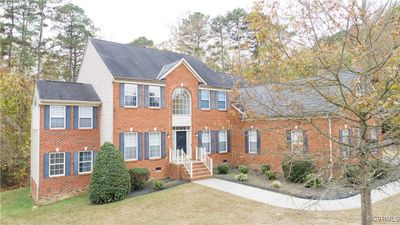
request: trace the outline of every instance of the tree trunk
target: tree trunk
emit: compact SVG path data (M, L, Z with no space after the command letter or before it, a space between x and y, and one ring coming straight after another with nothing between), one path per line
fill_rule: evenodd
M15 12L14 3L12 3L11 8L11 23L9 35L9 41L8 56L7 63L10 68L11 66L12 48L12 46L14 41L13 32L13 31L15 24Z
M40 78L41 68L42 60L41 49L42 47L43 31L45 16L45 12L44 12L46 5L46 1L41 1L40 4L40 20L39 31L39 35L37 49L37 69L36 80L39 80Z
M364 187L361 191L361 224L364 225L371 225L373 224L372 219L372 209L371 192L371 188L369 187Z

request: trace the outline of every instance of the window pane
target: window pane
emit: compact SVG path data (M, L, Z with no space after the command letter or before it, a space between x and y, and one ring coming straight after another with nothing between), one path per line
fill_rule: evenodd
M92 156L93 152L91 151L81 151L83 152L79 152L79 172L91 172L92 170Z
M65 106L50 106L50 117L65 117Z
M208 90L201 90L200 95L201 93L201 100L204 100L209 101L210 97L210 91Z
M150 104L149 102L150 107L159 107L160 105L160 98L156 97L150 97Z
M226 99L225 100L226 93L224 92L218 92L218 101L225 101Z
M150 146L150 157L153 158L159 158L160 156L160 146L158 145L154 145Z
M50 159L50 175L60 175L64 174L64 153L52 153L49 155Z
M80 118L79 121L79 127L84 128L88 128L92 127L91 121L93 120L90 118Z
M173 96L172 102L173 104L173 114L178 115L189 115L190 113L190 106L191 108L190 101L190 96L187 90L183 88L179 88L174 91Z
M125 105L128 106L136 106L136 96L125 96Z
M64 126L64 118L51 118L51 128L63 128Z
M137 147L125 147L124 152L124 159L127 160L136 160L137 158Z
M136 96L137 94L137 85L131 84L125 84L125 96Z
M202 134L202 147L206 148L207 153L210 153L210 135L209 131L203 131Z
M209 101L207 100L201 100L201 104L200 102L201 106L201 108L205 108L206 109L210 108L209 105Z
M226 109L225 104L226 106L225 102L226 101L218 101L218 109Z
M161 153L160 142L160 133L150 133L149 136L150 155L150 158L159 158Z
M80 106L79 109L79 117L82 118L92 118L93 114L93 110L92 107L84 107Z
M255 153L257 152L257 141L250 141L250 152Z

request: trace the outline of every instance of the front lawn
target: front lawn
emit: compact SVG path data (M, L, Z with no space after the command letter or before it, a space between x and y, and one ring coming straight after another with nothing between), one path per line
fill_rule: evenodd
M131 197L118 202L102 205L94 205L89 203L86 194L61 201L50 205L32 208L28 189L22 189L1 193L1 224L132 224L283 224L287 225L296 224L359 224L360 210L353 210L339 211L334 213L328 212L310 212L278 208L238 197L230 194L191 183L185 184L162 191L140 196ZM374 204L374 216L385 216L390 215L397 216L400 211L400 194Z

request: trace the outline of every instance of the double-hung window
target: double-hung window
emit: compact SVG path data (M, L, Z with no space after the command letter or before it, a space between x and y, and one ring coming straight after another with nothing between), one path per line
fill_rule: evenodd
M161 158L161 133L159 132L153 132L149 133L149 157L150 159L157 158Z
M131 133L125 133L124 136L125 143L124 144L124 158L126 161L129 160L137 160L138 158L138 137L137 133L133 132L129 132Z
M49 173L50 177L63 176L65 175L65 153L63 152L56 152L52 153L49 153Z
M257 153L257 130L253 129L251 130L249 130L249 153Z
M219 130L218 139L218 143L219 141L218 147L219 153L223 153L227 152L227 131L225 130L221 130L220 132Z
M137 85L133 84L125 84L124 87L124 94L125 92L124 101L124 105L130 107L136 107L137 105Z
M79 128L92 128L93 126L93 107L83 106L79 106Z
M66 107L64 106L50 106L50 128L53 129L65 129L66 124L65 119L66 111Z
M200 105L201 109L210 109L210 91L208 90L201 90L200 93Z
M226 110L226 92L217 92L217 104L218 110Z
M341 154L342 158L348 158L350 155L351 151L351 147L349 146L351 142L351 138L350 129L344 129L340 131L342 132L342 137L341 144L342 142L341 149Z
M155 108L159 108L160 106L160 87L158 86L149 86L149 106Z
M305 133L301 130L291 130L291 149L292 153L297 153L299 154L303 152L304 138L303 134Z
M377 152L377 148L375 148L376 144L378 141L378 128L376 127L373 127L369 128L369 140L371 144L371 152L372 154L376 154Z
M79 167L79 174L91 173L92 172L93 164L93 151L80 151L79 154L79 159L78 163Z
M210 139L211 141L210 135L210 131L202 131L202 141L201 146L206 149L207 154L208 153L211 153L211 148L210 143L211 143Z

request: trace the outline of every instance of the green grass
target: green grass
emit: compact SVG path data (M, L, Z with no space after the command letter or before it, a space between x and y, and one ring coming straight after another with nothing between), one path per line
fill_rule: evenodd
M17 216L19 215L30 211L34 205L30 197L30 192L29 188L23 188L15 190L2 192L0 194L1 203L1 207L0 212L2 216Z

